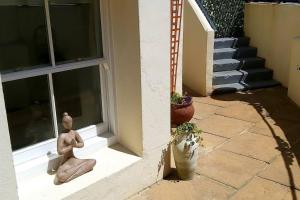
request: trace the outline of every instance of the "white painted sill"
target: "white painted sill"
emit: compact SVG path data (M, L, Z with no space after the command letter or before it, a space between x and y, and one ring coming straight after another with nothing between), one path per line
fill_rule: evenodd
M89 158L97 160L97 164L92 171L65 184L59 185L53 185L55 174L50 176L47 172L49 158L46 156L18 166L16 166L16 170L18 186L18 195L20 200L26 199L52 200L65 198L85 188L126 168L141 160L141 158L132 154L127 150L118 144L108 147L115 142L115 137L111 134L104 134L103 137L92 138L92 139L85 141L87 150L83 151L79 151L75 152L77 157L85 159ZM106 144L106 147L102 146ZM47 163L45 166L45 160Z

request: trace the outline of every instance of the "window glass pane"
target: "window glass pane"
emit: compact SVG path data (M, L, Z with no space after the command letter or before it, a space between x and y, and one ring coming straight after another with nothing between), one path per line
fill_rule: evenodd
M15 71L38 65L49 65L50 61L49 57L47 33L46 26L43 2L42 0L37 0L33 1L0 1L0 72L9 71Z
M62 62L74 60L78 61L90 58L102 57L102 44L100 26L99 5L99 0L50 0L50 14L52 31L55 55L56 62Z
M55 137L53 126L49 96L48 84L48 80L47 76L40 76L31 78L8 82L3 83L3 88L4 94L7 113L10 134L12 145L12 149L15 150L34 144L44 141L51 138Z
M59 127L60 132L62 132L61 122L62 116L64 112L68 112L73 118L73 128L77 129L101 123L102 121L102 110L101 97L100 80L99 67L97 66L87 68L74 70L53 74L53 82L55 99L56 103L57 115Z

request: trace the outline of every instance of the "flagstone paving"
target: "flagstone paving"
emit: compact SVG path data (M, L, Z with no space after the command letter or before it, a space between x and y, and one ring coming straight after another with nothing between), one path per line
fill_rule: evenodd
M203 131L203 145L194 179L190 181L182 181L177 177L175 169L169 176L130 198L130 200L223 200L231 199L236 200L300 200L300 108L288 99L286 89L278 87L247 92L208 97L194 97L194 103L196 112L193 120Z

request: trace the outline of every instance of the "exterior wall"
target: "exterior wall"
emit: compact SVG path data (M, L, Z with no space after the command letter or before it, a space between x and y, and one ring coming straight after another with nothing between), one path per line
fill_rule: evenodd
M289 72L291 48L292 39L300 34L300 4L283 4L261 3L247 3L245 11L245 34L251 38L250 42L252 46L258 47L258 55L262 57L266 58L266 66L269 68L274 70L274 78L282 83L286 87L288 87L289 81Z
M142 143L142 115L141 82L140 53L139 18L139 13L137 1L127 0L125 1L111 0L105 2L109 8L110 16L112 56L113 56L113 70L115 87L117 126L118 139L121 144L133 152L142 157L143 150Z
M206 18L194 0L186 0L185 3L184 17L183 56L183 84L197 93L201 95L205 96L211 93L212 89L213 60L214 36L214 31L211 27Z
M288 95L299 107L300 105L300 61L300 36L294 38L292 44L291 52L290 67L289 87L288 88Z
M90 184L90 186L70 195L65 199L124 199L145 188L159 180L169 172L170 154L168 144L170 140L170 60L169 56L170 48L170 1L152 0L140 0L136 1L130 0L104 0L104 5L110 12L110 45L112 49L113 60L112 64L113 68L111 72L114 78L116 102L115 108L117 137L120 144L127 148L134 154L141 156L141 160L118 172ZM1 130L0 151L0 199L18 199L15 173L12 161L12 157L2 92L0 87L0 126ZM62 185L60 189L65 189L64 185ZM51 195L56 196L52 191Z
M2 93L1 75L0 78L0 139L0 174L0 199L5 199L14 200L18 198L17 195L17 187L14 167L13 164L13 160L11 146L10 138L8 129L6 113L3 92Z

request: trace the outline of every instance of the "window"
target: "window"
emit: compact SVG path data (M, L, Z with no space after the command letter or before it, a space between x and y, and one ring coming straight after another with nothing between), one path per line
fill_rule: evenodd
M108 113L106 109L106 72L104 68L106 61L103 50L100 10L99 0L30 0L26 1L16 0L6 0L0 2L0 67L10 135L13 149L16 163L20 163L56 150L56 139L63 130L61 123L62 114L67 111L74 119L74 129L79 129L79 133L86 139L108 131Z

